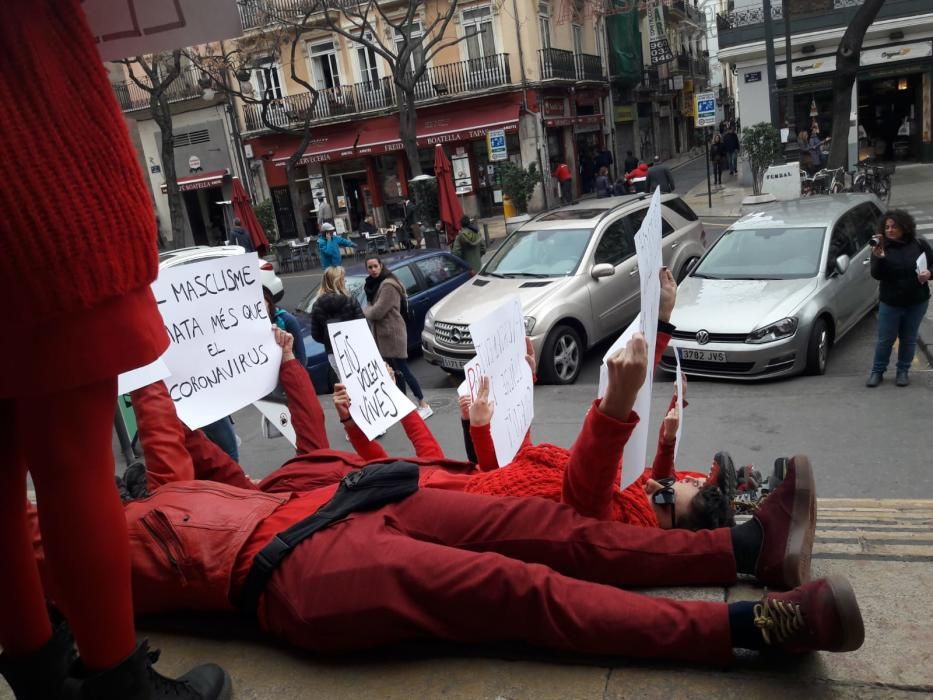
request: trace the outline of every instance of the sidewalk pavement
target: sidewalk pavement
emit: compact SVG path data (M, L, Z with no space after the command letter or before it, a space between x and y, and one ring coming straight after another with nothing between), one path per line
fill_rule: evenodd
M933 616L933 527L933 501L821 499L812 575L843 574L852 582L860 603L866 630L865 644L859 651L847 654L820 653L796 658L745 653L728 669L683 664L580 657L513 648L465 647L429 644L322 659L296 654L263 638L234 617L180 616L140 622L138 630L163 652L157 668L164 674L180 674L199 662L212 661L222 664L232 675L237 700L373 699L516 700L598 700L696 698L781 700L801 696L814 700L853 698L917 699L933 695ZM730 587L651 589L646 593L686 600L729 601L758 599L762 591L748 582ZM0 680L0 700L13 700L10 691Z
M706 217L737 218L748 212L742 208L742 202L746 197L752 194L751 188L738 185L738 177L728 176L726 184L712 186L711 197L709 196L706 181L696 184L684 197L684 201L702 218Z

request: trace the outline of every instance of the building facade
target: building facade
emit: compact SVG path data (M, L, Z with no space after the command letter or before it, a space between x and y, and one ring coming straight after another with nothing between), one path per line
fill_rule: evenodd
M933 161L933 138L931 134L933 63L933 4L928 0L887 0L865 36L858 73L852 96L854 128L850 129L850 155L859 157L872 156L882 160ZM776 61L776 85L769 81L764 42L764 15L760 0L738 0L718 17L719 56L726 69L736 75L738 114L743 126L765 121L783 125L788 121L786 111L787 74L783 16L780 2L772 6ZM835 49L862 0L796 0L791 7L791 41L793 121L797 129L818 129L822 139L832 135L832 75L835 69ZM777 114L772 116L769 98L773 86L778 91Z

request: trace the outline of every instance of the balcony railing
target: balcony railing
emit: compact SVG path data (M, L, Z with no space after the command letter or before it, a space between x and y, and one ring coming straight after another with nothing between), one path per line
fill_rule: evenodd
M764 24L764 11L761 5L744 7L717 15L717 25L720 30L728 30L740 27ZM863 5L864 0L831 0L832 11ZM773 20L782 20L784 15L780 2L771 6L771 16ZM827 12L831 11L829 7L829 0L827 0L825 10Z
M606 77L603 69L601 57L597 55L583 54L575 55L577 79L581 80L598 81L605 81Z
M703 24L705 21L702 12L689 0L672 0L670 7L697 24Z
M539 49L539 54L541 65L541 80L556 79L576 80L576 70L573 52L554 48Z
M301 21L306 15L321 10L321 0L239 0L238 5L242 27L244 31L284 21L294 22ZM340 9L359 5L362 0L326 0L327 7L331 9Z
M266 115L266 121L279 128L293 128L301 126L308 120L315 121L395 108L398 103L397 90L391 78L386 77L375 81L368 81L321 90L315 103L312 99L312 94L306 92L277 99L269 103ZM473 93L511 84L508 53L489 56L427 68L424 75L415 85L416 100L420 102L439 98ZM246 131L257 131L269 128L262 118L262 104L248 104L243 108Z
M204 92L198 81L201 76L201 72L192 66L182 70L180 74L168 87L165 92L169 102L173 103L200 98ZM147 109L150 105L150 93L131 80L113 83L112 86L122 110L126 112ZM143 84L151 86L151 81L146 77L139 79Z

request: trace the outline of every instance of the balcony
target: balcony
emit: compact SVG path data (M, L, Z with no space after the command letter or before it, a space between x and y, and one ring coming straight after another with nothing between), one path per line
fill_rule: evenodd
M851 22L862 0L815 0L807 4L811 11L804 13L794 13L791 18L792 35L837 29L841 31ZM723 48L764 41L764 13L761 3L718 14L716 19L719 32L719 47ZM881 8L875 21L929 15L931 11L929 0L887 0ZM776 0L772 2L771 13L775 38L783 37L784 24L781 3Z
M173 103L202 98L203 88L199 85L200 71L193 67L185 68L165 91L169 102ZM150 105L150 93L131 80L111 84L122 110L126 112L148 109ZM151 82L146 76L139 79L143 84L151 86Z
M675 61L671 67L675 71L685 75L703 77L709 75L709 63L707 58L703 57L695 57L685 53L677 54Z
M243 30L247 31L275 23L278 20L284 20L298 22L311 14L315 14L320 11L321 0L241 0L237 3ZM353 7L361 4L361 0L327 0L327 5L330 9L337 10L347 7Z
M542 80L595 81L605 82L607 79L600 56L587 54L575 54L571 51L552 48L539 50L540 67Z
M316 103L312 99L312 94L306 92L288 96L269 102L265 121L282 129L299 128L308 120L312 122L397 109L399 97L392 78L386 77L375 81L369 81L320 90ZM496 54L459 62L428 67L423 77L415 84L415 95L418 103L488 91L493 88L511 85L509 54ZM249 132L266 130L269 126L262 120L262 104L246 104L244 108L245 131Z
M675 17L679 16L688 20L700 26L705 26L705 18L703 13L696 7L694 3L689 0L671 0L670 7Z

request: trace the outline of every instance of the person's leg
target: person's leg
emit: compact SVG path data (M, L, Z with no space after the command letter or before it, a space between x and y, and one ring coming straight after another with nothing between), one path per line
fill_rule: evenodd
M129 544L122 504L114 485L114 466L111 440L116 398L116 378L49 396L31 397L17 401L16 430L36 487L42 538L50 580L50 593L71 625L85 667L93 671L112 668L131 655L136 647L131 590Z
M406 359L400 358L394 361L397 363L396 372L400 372L404 377L404 379L411 388L413 394L419 402L424 402L424 395L417 379L411 370L409 365Z
M212 441L228 454L233 461L238 462L239 457L235 431L231 417L227 416L203 427L202 430L207 436Z
M878 330L873 362L871 370L873 374L883 374L887 369L893 344L897 336L902 314L900 308L881 302L878 308Z
M899 346L896 366L897 372L908 372L911 367L915 353L918 339L920 323L926 314L929 301L903 308L898 330Z
M393 370L397 387L403 394L406 393L406 379L400 364L403 361L398 358L383 358L389 363Z

